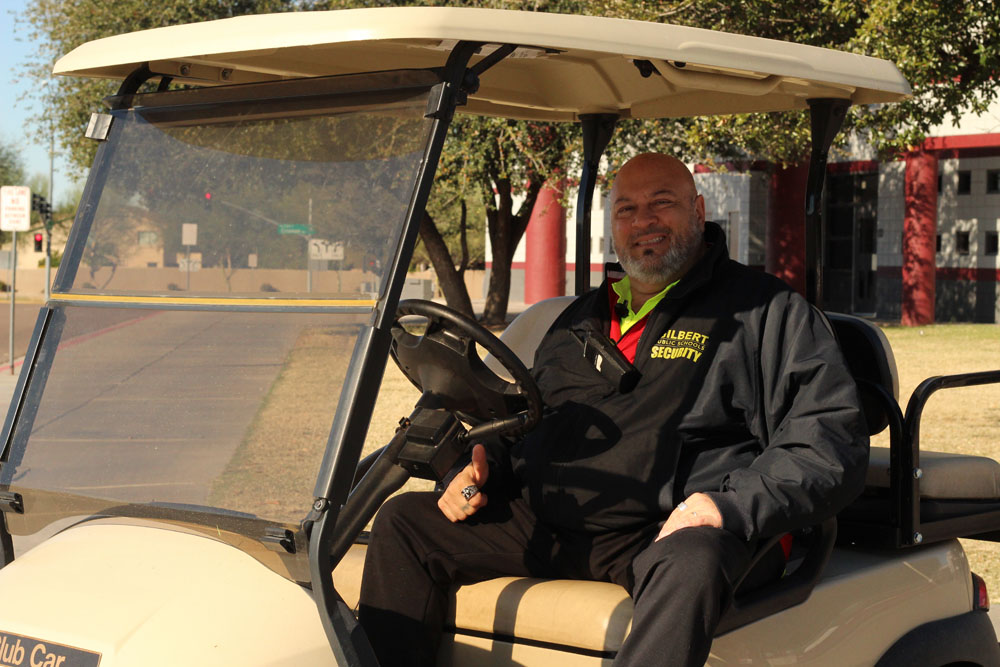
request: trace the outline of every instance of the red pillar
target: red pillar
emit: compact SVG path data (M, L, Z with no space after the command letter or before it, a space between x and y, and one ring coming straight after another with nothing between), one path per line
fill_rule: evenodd
M916 326L934 323L935 316L935 271L938 158L936 152L920 149L907 155L905 174L905 208L904 217L902 283L902 306L901 323L905 326Z
M566 212L560 201L564 183L560 181L555 183L548 181L538 194L525 234L526 241L525 302L529 304L548 298L565 295L566 269L565 261L566 245Z
M808 175L808 165L804 164L777 169L771 177L770 212L766 237L765 270L785 281L801 294L805 295L805 194Z

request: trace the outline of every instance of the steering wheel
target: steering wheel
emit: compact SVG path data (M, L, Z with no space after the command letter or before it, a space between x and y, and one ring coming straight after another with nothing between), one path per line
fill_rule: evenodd
M484 433L516 435L530 430L540 419L542 412L542 396L529 371L515 354L493 334L472 319L443 305L424 300L411 299L400 302L391 329L392 341L390 351L393 359L403 373L423 394L420 405L448 410L474 426L469 435ZM486 366L476 349L477 344L495 358L513 378L513 382L503 379ZM421 316L427 319L426 331L420 336L405 330L400 320L409 315Z

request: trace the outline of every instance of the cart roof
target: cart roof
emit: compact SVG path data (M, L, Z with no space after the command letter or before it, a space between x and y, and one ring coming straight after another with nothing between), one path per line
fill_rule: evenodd
M255 15L153 29L97 40L78 47L55 63L54 73L121 79L145 62L156 73L170 75L182 82L212 85L334 75L383 70L442 66L457 40L522 46L483 75L479 92L470 98L466 112L539 120L575 120L580 114L608 112L636 118L674 117L806 108L808 98L834 97L862 104L897 101L911 92L909 86L892 62L799 44L672 25L598 17L466 8L410 7ZM661 74L643 77L633 60L649 60ZM484 46L482 56L496 47Z

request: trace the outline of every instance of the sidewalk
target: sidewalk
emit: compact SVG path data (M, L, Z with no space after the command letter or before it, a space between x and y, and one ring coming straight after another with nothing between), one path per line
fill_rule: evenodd
M0 374L0 420L5 419L10 402L14 392L20 370L20 364L15 368L15 372L12 376L6 367Z

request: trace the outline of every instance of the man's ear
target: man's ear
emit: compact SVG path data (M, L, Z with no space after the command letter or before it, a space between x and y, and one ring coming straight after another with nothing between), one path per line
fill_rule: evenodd
M695 201L695 209L698 221L701 227L704 228L706 218L705 209L705 201L703 195L697 194Z

